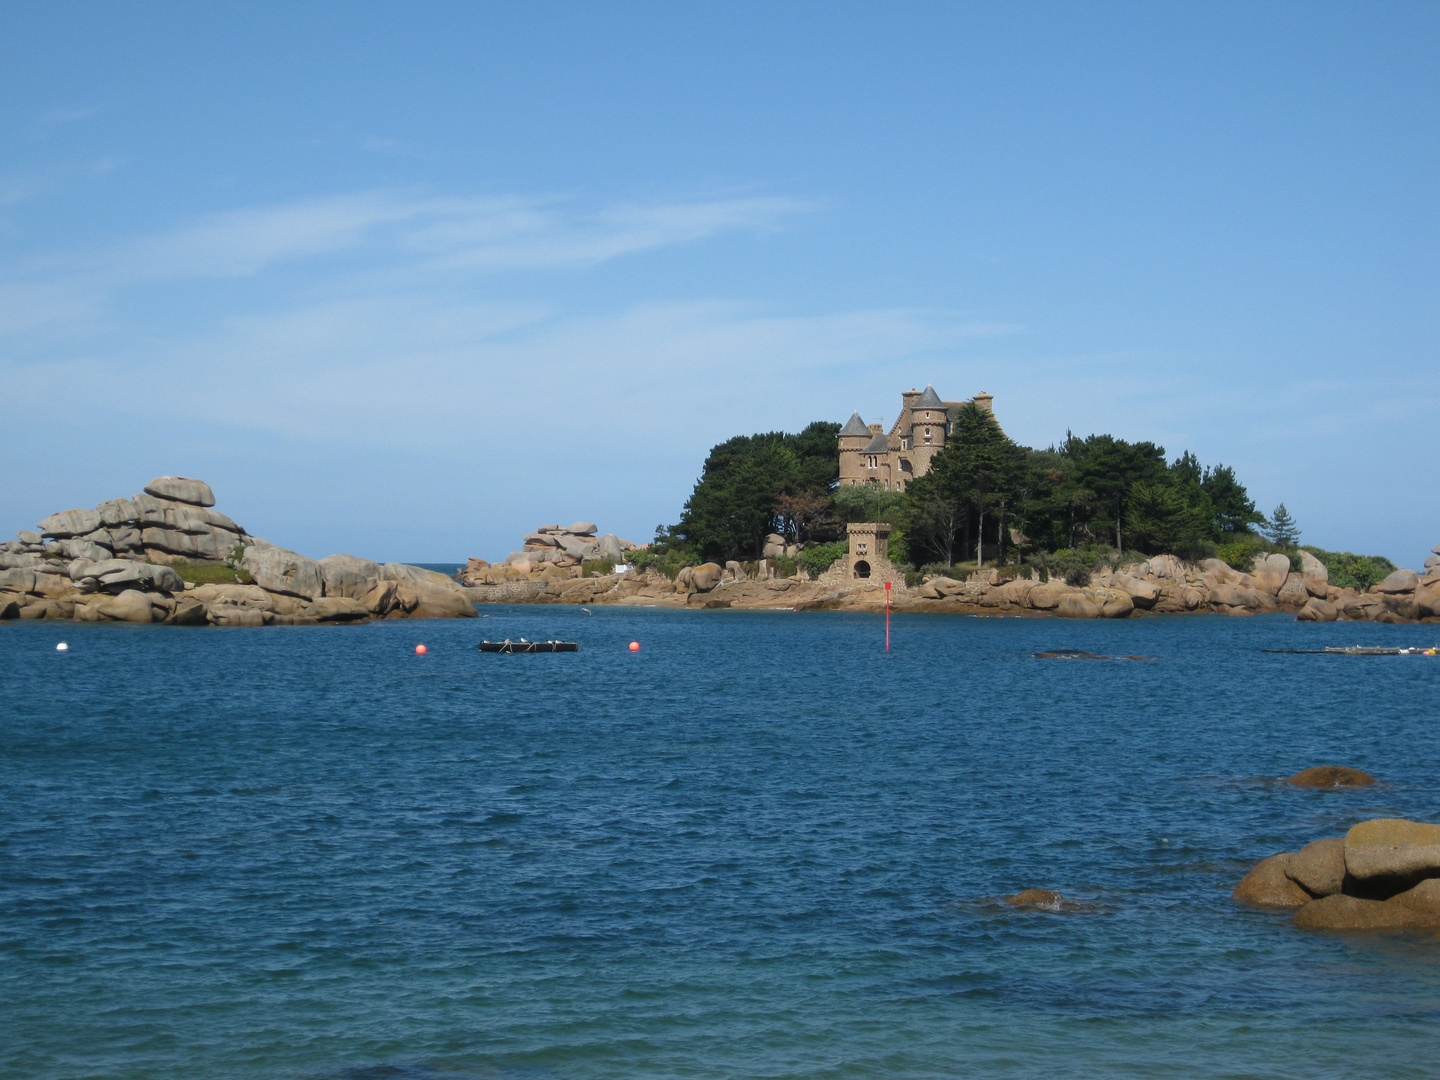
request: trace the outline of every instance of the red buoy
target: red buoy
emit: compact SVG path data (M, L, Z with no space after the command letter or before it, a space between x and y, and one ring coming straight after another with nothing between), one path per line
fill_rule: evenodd
M638 641L633 641L629 643L629 650L632 652L639 651L640 645Z
M415 653L418 655L425 655L428 651L427 646L423 644L419 644L415 646Z

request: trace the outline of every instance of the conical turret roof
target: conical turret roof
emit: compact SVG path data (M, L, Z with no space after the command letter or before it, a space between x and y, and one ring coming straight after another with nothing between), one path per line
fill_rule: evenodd
M927 384L927 386L912 408L944 409L945 405L931 385Z
M867 436L871 433L857 410L839 433L840 437L853 436Z

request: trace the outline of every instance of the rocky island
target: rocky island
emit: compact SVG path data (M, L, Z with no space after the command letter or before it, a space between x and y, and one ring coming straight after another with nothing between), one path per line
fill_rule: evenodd
M1440 544L1427 558L1422 572L1399 569L1365 591L1331 585L1326 566L1304 549L1297 551L1298 570L1287 554L1257 554L1249 572L1238 571L1217 558L1191 563L1169 554L1093 570L1087 583L1071 585L1012 565L972 571L960 579L942 574L901 574L884 556L884 524L851 525L849 551L817 576L797 566L783 577L776 558L685 566L673 575L619 561L630 552L645 550L609 535L615 549L588 574L583 560L599 557L596 541L570 555L553 537L593 536L594 525L579 534L548 526L526 537L524 548L497 565L472 557L461 577L476 602L612 604L703 608L834 609L883 610L888 598L893 610L942 613L1044 615L1074 618L1123 618L1138 614L1218 613L1237 616L1292 611L1300 621L1440 622ZM778 549L785 541L777 535L767 539L767 549Z
M476 611L465 589L445 575L407 564L375 562L340 553L316 561L256 537L214 507L216 499L208 483L195 479L165 475L152 481L136 496L109 500L92 509L70 509L50 515L34 531L20 530L17 540L0 543L0 619L58 619L225 626L298 625L353 622L374 619L475 617Z

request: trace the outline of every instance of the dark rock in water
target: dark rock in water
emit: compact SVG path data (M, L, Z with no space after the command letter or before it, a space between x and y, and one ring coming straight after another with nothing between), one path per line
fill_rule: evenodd
M1294 855L1287 852L1272 856L1261 861L1238 884L1232 894L1232 899L1259 906L1283 908L1297 907L1310 902L1314 897L1286 875L1286 871Z
M1339 766L1321 766L1303 770L1287 778L1287 782L1296 786L1314 788L1342 788L1367 786L1377 782L1373 776L1358 769Z
M1342 892L1346 874L1344 838L1337 837L1319 840L1307 845L1292 856L1285 869L1285 875L1298 884L1314 897L1323 897Z
M1013 895L1004 898L1004 903L1013 907L1039 907L1054 910L1058 910L1064 902L1064 896L1052 890L1036 888L1030 888Z

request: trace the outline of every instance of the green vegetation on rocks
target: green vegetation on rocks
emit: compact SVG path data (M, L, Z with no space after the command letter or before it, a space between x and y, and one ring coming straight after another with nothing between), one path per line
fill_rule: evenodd
M168 563L169 567L183 580L197 585L212 584L249 584L253 582L252 576L244 569L225 563L200 563L181 560Z
M1362 592L1383 580L1398 568L1386 557L1359 555L1348 552L1333 552L1305 544L1301 549L1308 552L1324 565L1328 573L1330 583L1340 588L1351 588Z

